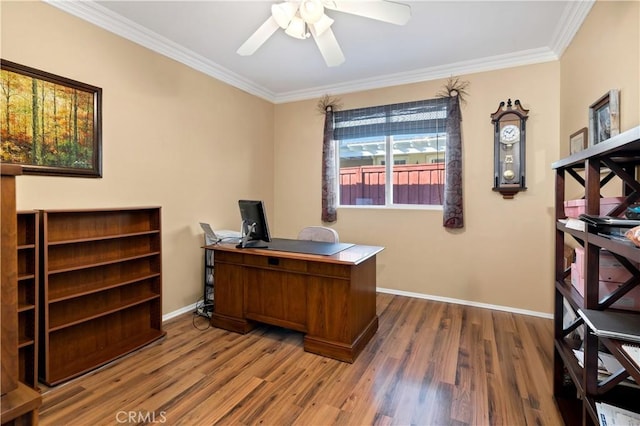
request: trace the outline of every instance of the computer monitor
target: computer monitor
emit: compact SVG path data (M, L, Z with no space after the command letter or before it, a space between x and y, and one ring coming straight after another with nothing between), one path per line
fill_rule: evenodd
M238 200L242 222L242 238L241 243L236 247L243 248L264 248L268 247L266 243L271 241L264 204L262 201L250 200Z

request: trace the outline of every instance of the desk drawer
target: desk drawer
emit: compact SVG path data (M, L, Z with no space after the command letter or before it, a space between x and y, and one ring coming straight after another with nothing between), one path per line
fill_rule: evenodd
M308 261L293 259L283 258L275 256L249 255L244 255L244 265L249 266L253 266L263 268L271 268L279 270L286 271L306 273Z
M308 267L308 272L313 275L334 277L339 278L349 278L351 271L351 266L347 265L319 262L309 262Z
M220 251L215 251L214 256L214 262L217 261L238 264L242 264L243 260L243 253L236 253L219 250Z

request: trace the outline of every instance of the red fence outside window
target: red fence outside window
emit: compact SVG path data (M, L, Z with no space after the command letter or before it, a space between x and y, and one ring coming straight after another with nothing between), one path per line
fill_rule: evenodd
M393 165L393 204L415 204L442 205L444 188L445 167L443 163L428 164ZM340 205L385 205L385 166L361 166L340 168Z

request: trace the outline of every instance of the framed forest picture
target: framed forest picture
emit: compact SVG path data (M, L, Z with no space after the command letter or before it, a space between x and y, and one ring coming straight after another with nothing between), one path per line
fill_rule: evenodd
M4 60L0 61L0 158L1 162L21 165L25 174L84 177L102 177L101 99L102 89L97 87Z

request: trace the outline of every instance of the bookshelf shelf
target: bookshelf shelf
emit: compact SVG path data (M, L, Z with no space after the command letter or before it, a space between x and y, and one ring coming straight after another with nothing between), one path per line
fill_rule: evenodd
M623 341L596 335L587 322L578 314L578 310L585 310L620 312L619 310L606 309L602 301L612 294L602 295L599 283L600 253L602 249L609 250L634 276L619 293L626 292L640 285L637 266L640 262L640 249L625 241L597 234L597 229L589 227L584 231L569 228L563 222L566 218L564 210L565 192L567 176L584 186L586 214L599 215L601 187L614 182L609 175L613 173L622 184L620 204L612 211L620 213L640 198L637 168L640 164L640 125L599 144L554 163L552 167L556 172L555 233L555 300L554 323L555 344L554 367L554 394L566 424L599 425L597 403L604 402L613 406L637 412L637 402L640 398L640 386L629 386L628 376L640 383L640 372L637 366L621 348ZM584 248L584 297L573 287L564 263L564 247L567 238ZM622 371L604 378L598 372L599 354L603 347L622 365ZM583 353L581 363L574 355L570 337L579 330L581 331ZM602 175L601 170L609 168L609 173ZM640 322L640 314L636 313L634 317Z
M41 340L44 347L40 359L41 380L49 385L55 385L100 366L164 336L161 321L161 300L162 286L160 208L155 207L94 210L40 210L42 263L41 268Z
M18 270L18 322L19 380L31 388L37 389L38 374L37 370L38 362L38 288L39 282L36 275L39 256L38 248L39 230L38 211L17 211L17 222L18 242L17 246Z

